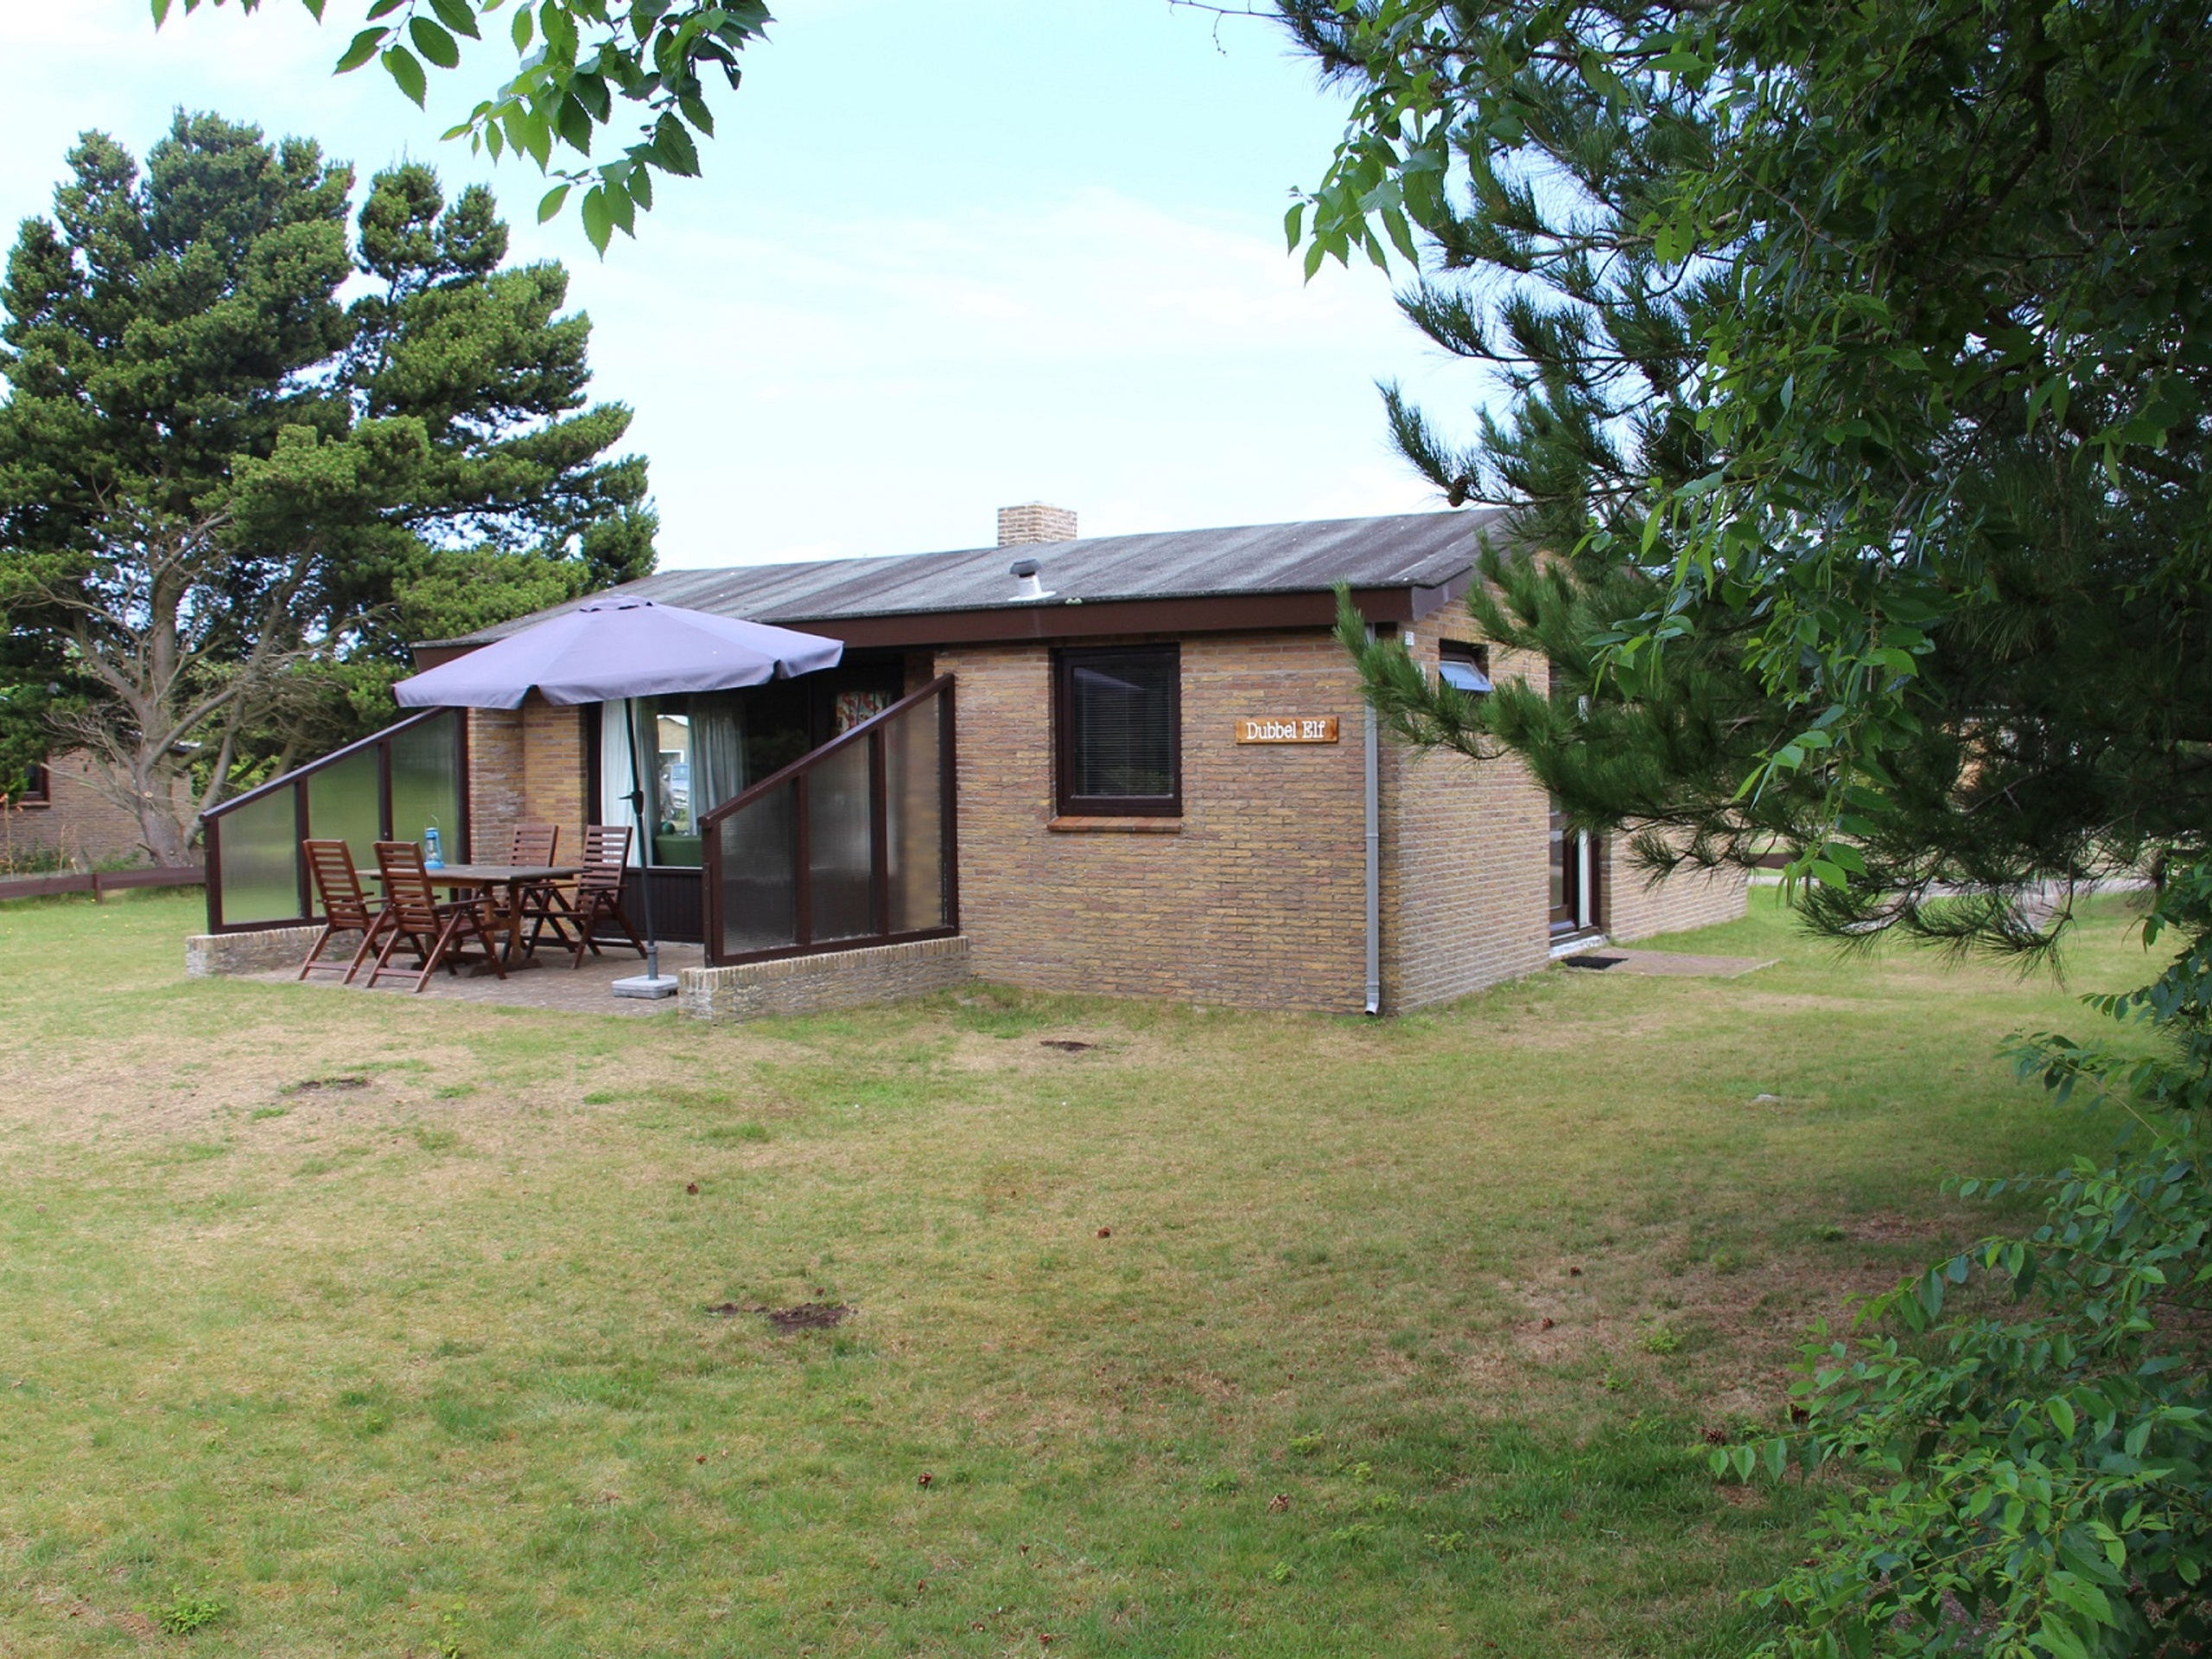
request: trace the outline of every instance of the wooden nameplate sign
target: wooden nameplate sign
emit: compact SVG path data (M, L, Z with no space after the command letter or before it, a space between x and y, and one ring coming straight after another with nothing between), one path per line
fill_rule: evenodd
M1236 723L1236 741L1239 744L1333 744L1338 741L1338 718L1332 717L1274 717L1240 718Z

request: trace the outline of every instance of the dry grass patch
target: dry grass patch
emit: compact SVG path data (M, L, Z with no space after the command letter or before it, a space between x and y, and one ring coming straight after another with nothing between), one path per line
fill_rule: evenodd
M1796 1335L1986 1215L1940 1200L1942 1173L2046 1163L2088 1131L2024 1103L1992 1052L2015 1024L2066 1025L2064 997L1982 971L1825 959L1768 913L1678 944L1783 960L1745 982L1554 974L1446 1009L1380 1024L1034 996L981 986L914 1006L734 1030L179 978L187 903L152 893L116 906L10 906L0 916L0 1319L16 1338L0 1374L0 1653L101 1654L162 1607L226 1609L183 1641L201 1655L803 1651L1096 1654L1725 1655L1748 1643L1735 1592L1789 1554L1802 1496L1745 1507L1703 1473L1706 1429L1774 1417ZM2084 984L2132 982L2116 925L2080 958Z

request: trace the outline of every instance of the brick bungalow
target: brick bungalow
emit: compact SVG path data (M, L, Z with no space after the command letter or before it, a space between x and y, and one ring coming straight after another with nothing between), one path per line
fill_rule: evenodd
M1072 513L1034 504L1001 511L999 545L975 550L661 573L616 591L836 637L848 647L837 670L709 698L664 698L639 721L655 766L652 882L663 937L705 941L709 963L762 966L834 949L820 969L895 990L899 979L867 950L913 952L919 984L957 970L1023 987L1333 1013L1415 1009L1538 970L1564 949L1709 924L1744 912L1742 879L1684 874L1653 887L1611 848L1562 833L1544 793L1516 763L1414 753L1371 736L1355 676L1331 635L1334 583L1345 582L1372 625L1402 635L1423 667L1478 690L1494 674L1545 683L1544 662L1491 655L1459 601L1473 573L1477 515L1441 513L1081 539ZM466 825L480 849L523 819L556 823L571 845L587 822L629 822L619 705L556 708L533 699L521 709L467 714ZM944 780L924 786L897 735L839 746L839 737L895 704L912 728L924 704L950 711L924 736ZM417 647L428 668L539 619ZM825 828L851 804L851 880L841 890ZM812 814L782 769L811 770ZM789 859L765 882L742 865ZM915 834L944 838L907 859ZM875 864L867 868L871 788Z
M79 752L54 753L30 772L16 793L0 799L0 872L12 867L108 867L147 861L141 828L135 816L113 802L93 781L92 761Z

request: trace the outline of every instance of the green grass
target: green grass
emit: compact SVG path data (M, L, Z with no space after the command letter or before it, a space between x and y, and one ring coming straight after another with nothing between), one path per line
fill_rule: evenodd
M2011 1029L2092 1025L2063 987L1918 956L1842 961L1795 937L1763 893L1751 919L1685 938L1685 949L1783 958L1736 982L1552 973L1446 1009L1377 1024L1049 998L982 988L923 1005L727 1030L180 977L192 899L154 893L110 905L34 901L0 908L0 1653L104 1655L190 1622L195 1655L1034 1654L1116 1655L1735 1655L1753 1630L1735 1595L1796 1554L1805 1497L1722 1491L1703 1473L1703 1431L1777 1421L1789 1350L1808 1322L2005 1215L1941 1198L1943 1174L2044 1166L2106 1129L2041 1107L1993 1055ZM2126 985L2145 973L2115 911L2076 952L2075 989ZM785 1334L743 1308L849 1303L848 1322Z

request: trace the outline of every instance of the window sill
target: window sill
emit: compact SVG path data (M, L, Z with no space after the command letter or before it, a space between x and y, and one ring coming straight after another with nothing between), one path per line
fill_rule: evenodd
M1168 835L1179 834L1183 823L1180 818L1166 817L1116 816L1059 816L1049 820L1046 828L1053 833L1084 833Z
M53 803L48 799L20 799L5 803L12 810L48 810Z

